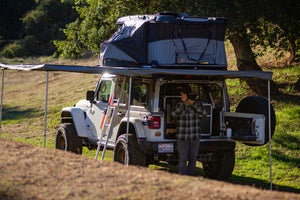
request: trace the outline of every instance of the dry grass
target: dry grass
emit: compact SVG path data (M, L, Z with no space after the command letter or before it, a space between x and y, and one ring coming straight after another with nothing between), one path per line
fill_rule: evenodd
M223 200L233 199L266 199L281 200L300 199L300 194L266 191L246 186L235 185L228 183L206 179L199 177L189 177L141 167L130 166L126 167L117 163L106 161L98 161L70 153L52 149L39 147L24 143L20 143L13 141L0 139L0 199L187 199L202 199L202 200L215 199Z

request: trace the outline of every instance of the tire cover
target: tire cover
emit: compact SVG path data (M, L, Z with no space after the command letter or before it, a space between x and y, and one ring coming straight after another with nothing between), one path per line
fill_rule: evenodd
M264 144L268 143L269 141L269 128L268 121L269 123L268 106L268 100L262 97L256 96L251 96L244 98L238 105L235 112L246 113L259 114L263 114L265 117L265 140ZM276 123L276 119L275 112L272 105L271 106L271 137L272 137L275 131Z

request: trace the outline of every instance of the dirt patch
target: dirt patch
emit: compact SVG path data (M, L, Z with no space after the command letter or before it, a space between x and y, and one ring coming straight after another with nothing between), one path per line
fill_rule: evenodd
M25 143L21 143L9 140L0 139L0 199L185 199L240 199L276 199L280 200L291 199L300 199L299 194L261 190L247 186L236 185L228 183L197 177L189 177L141 167L132 166L126 167L120 164L108 161L99 161L70 153L48 148L43 148Z

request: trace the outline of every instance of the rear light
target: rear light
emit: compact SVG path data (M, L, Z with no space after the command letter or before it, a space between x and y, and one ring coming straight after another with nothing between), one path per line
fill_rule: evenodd
M153 129L160 129L161 125L161 117L159 116L150 116L148 119L148 128Z

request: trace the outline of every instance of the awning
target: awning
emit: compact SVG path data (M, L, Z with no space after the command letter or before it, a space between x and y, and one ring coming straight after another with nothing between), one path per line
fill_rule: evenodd
M110 73L118 75L122 75L130 77L160 74L163 75L191 75L211 77L222 78L254 78L266 80L272 80L273 72L265 71L236 71L214 70L209 70L187 69L175 69L151 68L150 66L138 67L140 68L133 67L127 68L129 67L101 67L97 66L93 67L87 66L65 65L52 65L48 64L32 65L18 65L4 64L0 63L1 69L22 70L31 71L31 70L44 71L60 71L71 72L86 73L95 74Z

